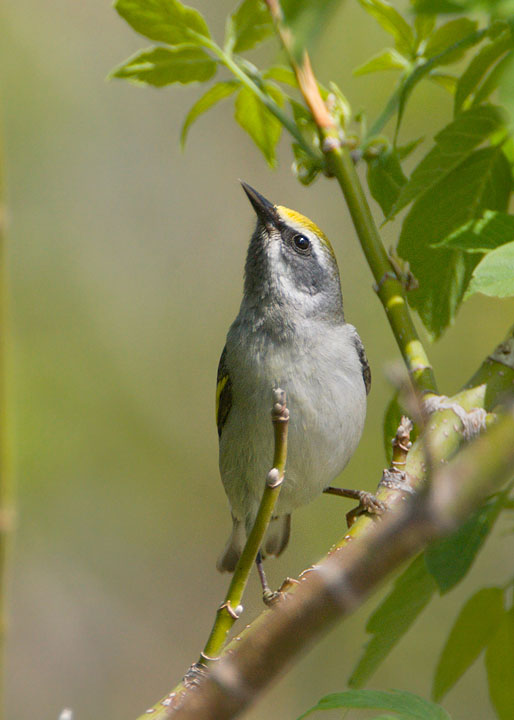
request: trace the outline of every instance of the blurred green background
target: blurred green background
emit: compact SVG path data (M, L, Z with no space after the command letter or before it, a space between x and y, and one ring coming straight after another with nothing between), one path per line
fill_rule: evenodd
M255 219L236 179L245 179L275 202L300 210L317 221L333 241L339 261L347 316L358 328L368 351L374 378L364 439L344 476L344 486L374 488L383 467L382 416L390 391L383 370L398 354L336 184L323 179L306 190L290 174L291 151L284 141L278 171L270 171L247 136L232 121L230 103L217 108L193 127L185 154L177 146L180 123L199 92L193 87L156 91L104 80L110 69L144 44L105 2L70 3L63 0L6 0L2 10L2 114L8 194L12 345L11 400L18 522L11 548L7 672L8 719L56 718L63 706L73 707L76 720L132 718L169 690L197 656L229 579L216 573L215 560L229 531L229 509L219 480L213 405L216 368L225 333L239 306L245 250ZM503 580L509 554L500 526L469 577L454 593L433 603L374 678L372 687L408 689L428 696L433 668L458 608L474 587ZM365 640L364 623L377 598L308 654L250 713L250 718L294 718L326 692L341 690ZM386 44L385 34L353 3L343 4L313 55L320 79L336 79L357 109L365 105L373 118L395 81L390 75L353 79L350 70ZM457 323L431 351L443 393L453 393L503 335L512 320L514 303L475 298L462 309ZM294 515L292 543L283 557L267 566L273 585L316 560L343 531L348 502L323 497ZM428 133L448 120L452 101L440 88L425 84L416 94L405 119L404 140ZM492 717L483 672L476 666L447 698L448 711L471 720ZM232 3L196 1L219 37ZM254 577L245 602L248 620L261 608ZM399 225L384 230L388 243L393 241Z

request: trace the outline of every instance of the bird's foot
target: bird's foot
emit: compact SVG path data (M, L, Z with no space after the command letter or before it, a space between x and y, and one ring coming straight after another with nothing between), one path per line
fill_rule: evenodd
M372 493L364 491L355 491L357 495L356 499L359 499L359 505L355 508L349 511L346 515L347 524L349 528L351 527L357 518L364 514L380 516L385 512L386 508L385 504L382 502Z
M386 510L386 506L380 501L372 493L364 491L332 487L331 486L322 491L326 493L357 500L359 501L359 505L347 513L345 517L349 528L358 517L366 513L379 516Z
M289 577L287 577L282 583L280 587L277 591L273 591L269 588L263 589L263 601L269 608L286 598L288 592L294 585L298 585L299 581Z

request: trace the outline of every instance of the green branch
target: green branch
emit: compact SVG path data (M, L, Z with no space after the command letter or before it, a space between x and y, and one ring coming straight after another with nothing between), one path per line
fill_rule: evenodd
M338 182L344 195L363 251L376 283L376 291L383 305L398 345L415 386L424 392L436 393L436 382L428 357L414 325L407 303L404 288L393 270L380 236L349 151L341 143L335 129L321 128L323 148L329 169Z
M285 393L279 389L274 389L273 394L272 420L274 431L274 451L273 468L268 475L264 491L255 521L235 570L223 603L218 610L212 630L197 665L204 666L212 659L217 658L225 643L230 630L240 614L240 606L249 576L273 513L283 481L287 456L287 441L289 414L286 404Z
M224 647L229 632L242 611L241 602L248 579L276 505L284 478L287 458L287 444L289 413L286 404L286 393L278 388L273 390L273 405L271 415L274 433L274 449L273 466L267 476L264 491L255 521L235 570L224 600L217 612L209 637L197 663L191 666L183 681L167 696L157 703L151 708L153 720L163 720L166 716L171 697L176 699L184 694L189 687L196 686L201 678L207 673L213 662L217 660ZM138 720L148 717L149 710Z

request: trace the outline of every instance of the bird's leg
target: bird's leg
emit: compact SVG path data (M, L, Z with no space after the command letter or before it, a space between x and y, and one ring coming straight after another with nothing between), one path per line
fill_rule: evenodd
M272 591L268 584L266 576L263 565L263 561L260 549L256 557L256 563L259 576L263 592L262 598L264 603L269 606L273 604L278 599L278 593Z
M299 581L288 577L283 581L278 591L272 591L267 581L263 565L262 554L259 550L256 560L257 568L263 592L263 601L267 606L271 606L282 599L283 599L287 591Z
M367 513L375 515L381 515L386 509L383 503L376 498L372 493L364 491L340 488L329 486L323 492L325 493L357 500L359 501L359 506L348 512L346 516L348 527L350 527L358 516Z

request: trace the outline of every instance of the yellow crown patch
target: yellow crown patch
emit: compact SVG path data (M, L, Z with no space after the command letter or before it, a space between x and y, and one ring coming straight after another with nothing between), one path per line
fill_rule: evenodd
M304 227L315 234L328 249L332 256L335 256L331 243L321 229L310 219L298 212L282 206L276 206L276 208L281 215L286 219L294 222Z

